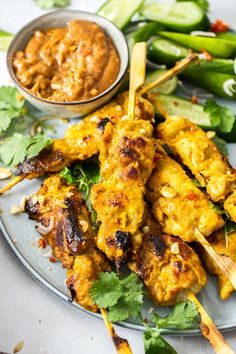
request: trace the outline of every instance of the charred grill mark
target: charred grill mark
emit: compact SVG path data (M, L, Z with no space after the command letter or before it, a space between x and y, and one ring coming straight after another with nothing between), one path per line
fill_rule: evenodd
M180 255L181 255L184 260L188 260L190 258L191 254L192 253L190 248L184 243L183 242L179 242Z
M106 118L101 119L98 123L96 127L103 132L104 132L106 125L106 124L110 122L110 120L107 116Z
M68 286L71 296L72 297L67 300L71 303L72 303L76 296L76 292L74 288L74 285L72 284L70 284L69 287Z
M151 243L154 248L154 249L156 256L161 257L163 257L166 249L166 244L164 240L156 235L152 234L151 234L147 236L147 242Z
M116 230L115 238L115 242L116 246L124 251L128 251L130 249L131 245L131 234L129 232L117 231Z
M138 175L138 172L136 168L132 167L129 169L128 170L126 174L126 177L132 179L137 179Z
M84 237L82 230L79 227L77 223L76 212L75 208L74 201L68 198L64 200L66 205L67 205L68 209L65 209L65 213L67 213L66 217L63 220L63 226L64 232L68 242L70 251L74 253L78 253L80 249L85 240Z
M63 223L62 220L59 220L59 221L56 227L55 238L55 244L60 247L63 247L64 245L63 227Z
M125 160L130 159L128 160L133 161L137 159L137 155L136 153L133 149L126 147L125 147L121 149L120 150L121 158L122 156Z
M57 166L61 166L61 165L65 160L64 156L61 151L53 151L50 149L45 149L37 156L30 159L27 159L22 163L17 166L15 173L16 176L21 175L22 175L34 172L40 172L44 171L51 170L52 165L55 170Z
M123 139L124 143L125 141L125 146L128 148L142 148L146 146L146 141L141 137L134 138L132 139L126 136L124 136Z
M120 338L115 332L113 327L112 330L112 339L115 346L117 350L118 351L119 351L123 348L129 347L128 341L126 339Z

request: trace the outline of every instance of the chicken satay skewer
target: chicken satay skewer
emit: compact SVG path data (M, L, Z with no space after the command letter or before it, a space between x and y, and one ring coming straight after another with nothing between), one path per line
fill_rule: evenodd
M190 291L186 291L186 295L187 299L194 302L200 315L201 319L201 323L200 328L203 335L211 344L217 354L235 354L235 353L230 347L221 334L212 320L203 307L194 294Z
M118 354L132 354L132 351L127 340L122 338L117 335L111 322L108 320L107 315L107 311L104 309L100 309L102 316L108 331L111 337L116 348Z
M68 140L72 142L73 147L76 147L77 151L78 158L69 158L70 164L74 161L78 160L82 160L90 157L95 154L99 153L99 147L92 143L91 142L91 137L97 136L97 134L84 132L84 136L79 133L81 142L82 140L81 149L79 144L74 143L74 139L71 139L70 135L70 131L74 132L72 131L80 124L86 123L91 125L93 130L96 132L97 124L93 120L102 110L106 111L106 106L109 107L113 104L115 109L118 105L114 105L113 100L110 104L106 105L86 118L81 122L77 124L68 130ZM185 59L180 62L174 67L167 72L160 76L158 79L144 87L142 89L140 93L140 97L145 93L151 88L155 86L160 85L167 81L176 75L197 60L197 55L192 55ZM0 191L0 195L10 190L14 186L26 178L31 179L36 178L48 172L54 172L54 169L43 169L37 173L30 167L31 172L23 173L19 176L15 177L11 182L3 187ZM134 94L132 94L132 99L129 104L129 114L134 114ZM90 153L84 155L85 145L91 145ZM63 150L66 150L67 140L64 141L65 145ZM133 75L136 81L137 79L135 70ZM110 108L108 110L108 116L111 116ZM62 168L68 164L62 164ZM112 121L117 119L111 117ZM118 112L116 110L115 117L116 117ZM121 116L118 114L118 118ZM91 118L91 123L89 119L89 118ZM141 85L144 83L142 81ZM108 118L103 118L102 120ZM102 138L100 136L100 141ZM74 156L76 154L73 152ZM89 136L89 139L86 138ZM140 53L144 53L144 51Z
M217 254L213 247L211 245L197 228L196 228L194 232L195 236L198 241L204 248L209 255L215 262L221 270L230 281L236 291L236 263L232 261L232 259L228 256L221 255Z

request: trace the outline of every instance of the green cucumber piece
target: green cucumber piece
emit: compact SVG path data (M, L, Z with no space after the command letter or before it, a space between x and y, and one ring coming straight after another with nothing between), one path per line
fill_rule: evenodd
M169 66L174 66L175 62L184 58L189 54L189 50L187 48L169 40L160 38L154 38L156 39L152 40L148 47L147 55L149 59L158 64L165 64Z
M221 32L223 33L219 33L215 36L217 36L217 38L223 39L231 41L236 42L236 33L230 32Z
M170 94L174 92L176 90L178 82L178 78L176 76L174 77L159 87L154 88L149 91L152 93L157 93ZM146 77L145 84L147 84L153 81L158 77L162 75L163 73L167 71L168 70L162 69L158 69L160 70L157 70L147 74Z
M236 75L232 75L213 72L203 69L196 65L194 65L186 69L180 75L184 78L199 86L204 88L216 95L229 99L236 100L236 79ZM234 83L233 88L235 91L231 91L231 96L228 92L224 87L226 81Z
M170 116L180 116L188 119L199 126L207 130L211 130L212 126L209 113L205 112L203 106L199 104L193 104L188 100L177 96L173 96L160 94L161 95L152 95L152 100L151 100L154 105L155 110L157 114L160 114L158 107L156 103L157 101L166 112Z
M206 69L210 71L221 73L224 74L222 73L233 75L235 75L234 66L235 65L234 63L235 61L231 59L216 59L218 58L207 61L205 60L201 60L200 65L201 68Z
M144 0L108 0L98 9L97 14L103 17L104 17L114 23L118 28L123 29L130 21L133 16L140 8L143 4Z
M186 34L171 32L162 31L158 33L164 37L168 39L172 40L196 51L199 52L204 49L211 54L216 57L221 58L228 58L232 56L236 49L236 43L228 40L217 38L199 36L195 36Z
M0 51L7 51L10 44L13 38L13 35L7 32L0 30Z
M168 28L172 30L187 33L194 30L202 30L206 29L206 17L204 11L194 2L181 2L170 4L158 3L154 2L152 3L144 4L141 9L141 14L146 18L150 20L156 21L162 24Z
M163 29L163 27L162 25L157 23L158 22L150 22L139 28L133 32L130 33L126 36L129 47L131 49L135 43L140 42L147 41L151 36L156 34L159 30Z
M149 43L147 54L149 59L155 63L160 64L164 64L170 67L174 65L178 61L186 57L189 53L189 49L174 42L166 39L160 38L155 38ZM199 64L200 68L206 69L210 71L229 74L235 75L234 66L234 60L230 59L214 59L207 61L202 59Z

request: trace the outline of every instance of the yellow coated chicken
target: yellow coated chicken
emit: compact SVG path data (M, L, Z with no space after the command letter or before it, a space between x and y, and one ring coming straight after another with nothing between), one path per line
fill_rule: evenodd
M182 163L187 166L203 187L206 187L207 192L212 200L215 202L220 202L225 200L230 193L232 193L236 185L236 175L225 157L223 157L213 141L209 138L209 134L205 132L187 119L173 116L174 117L167 117L166 121L158 126L157 132L159 138L163 140L165 144L167 144L175 155L179 157ZM231 213L233 220L235 217L235 212ZM232 212L229 208L228 213Z
M91 194L91 202L97 214L97 218L101 225L98 232L97 242L98 248L105 252L108 258L116 262L118 266L128 258L134 248L139 246L133 246L133 238L137 239L136 235L145 220L146 210L146 205L144 201L146 180L150 177L154 164L155 149L153 136L153 128L151 122L138 117L131 121L128 116L123 116L115 126L111 123L107 123L104 133L99 156L102 181L92 187Z
M99 310L92 302L89 295L89 291L94 280L96 280L100 272L107 270L109 271L110 267L104 254L96 249L95 240L96 235L91 225L90 214L85 203L76 187L72 185L68 186L63 181L58 175L53 175L46 179L38 192L29 198L26 203L26 211L29 215L29 217L37 221L36 229L51 247L55 257L62 262L63 267L68 268L67 278L68 277L67 283L77 302L84 307L93 311Z
M215 274L218 278L218 282L220 293L222 300L227 300L235 289L227 277L225 276L217 265L203 248L204 247L197 246L199 255L203 262L206 268L210 273ZM208 241L218 254L229 256L236 263L236 232L229 233L227 236L228 242L228 246L226 239L225 232L224 228L211 235L208 239Z
M51 147L44 150L37 156L26 160L17 167L16 175L31 179L43 175L48 172L58 172L66 166L70 166L74 162L80 160L84 160L94 155L99 153L104 131L107 124L109 122L114 125L123 117L127 114L128 98L128 92L121 93L113 100L68 129L65 134L64 138L53 142ZM135 110L135 115L137 119L141 116L144 121L146 119L150 121L154 118L154 111L152 105L147 101L137 94L137 98Z
M185 291L190 290L196 295L205 285L207 280L205 272L196 253L185 243L179 239L165 234L158 234L148 233L143 236L141 249L138 254L137 261L129 264L130 269L137 274L144 283L152 299L156 305L163 306L171 306L186 299Z
M206 195L201 191L197 187L187 175L181 166L174 160L167 156L160 146L157 144L157 152L156 156L157 160L155 169L147 185L147 199L151 202L153 214L160 224L162 231L168 234L176 236L187 242L191 242L195 240L194 230L197 228L204 236L209 236L213 232L221 228L224 224L223 219L211 205Z

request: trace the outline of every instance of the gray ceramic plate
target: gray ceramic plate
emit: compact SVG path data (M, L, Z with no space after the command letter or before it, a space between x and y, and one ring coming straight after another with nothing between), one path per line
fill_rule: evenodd
M28 272L43 286L67 302L70 296L65 285L65 281L66 275L59 262L54 264L50 263L48 258L42 256L39 251L37 245L38 234L34 228L35 223L27 218L27 215L23 214L15 216L10 215L9 212L12 205L18 205L22 196L28 196L34 193L39 187L42 181L37 180L23 182L5 195L0 197L0 207L3 212L0 217L0 226L3 235L9 244L16 256L22 263ZM202 304L208 312L220 330L231 330L236 328L236 291L226 303L220 299L215 277L209 276L209 280L205 289L201 291L198 297ZM224 18L229 21L234 20L233 13L227 12L227 9L234 8L234 0L227 0L226 8L221 0L211 1L213 11L210 15L215 19L220 13L220 17ZM129 320L120 324L123 326L138 330L145 329L136 320ZM184 335L198 335L200 330L177 331L171 330L164 330L167 334ZM229 144L230 158L232 165L236 167L236 144ZM100 315L94 314L85 310L75 303L72 303L72 306L93 316L100 317ZM228 101L218 100L218 101L231 107L236 112L236 104ZM148 310L152 304L145 298L145 316L148 317ZM61 137L66 127L64 126L59 128L58 132ZM157 311L161 314L165 314L167 310L158 307ZM0 187L5 183L0 182Z

